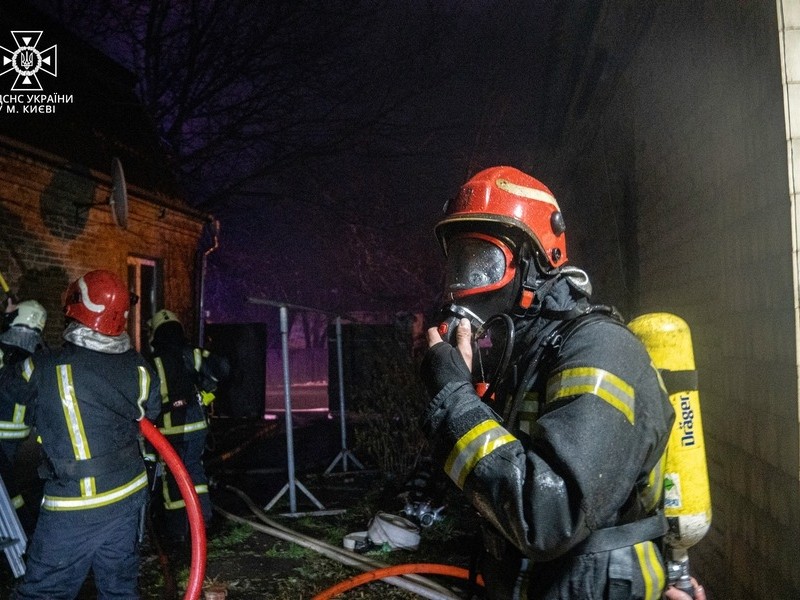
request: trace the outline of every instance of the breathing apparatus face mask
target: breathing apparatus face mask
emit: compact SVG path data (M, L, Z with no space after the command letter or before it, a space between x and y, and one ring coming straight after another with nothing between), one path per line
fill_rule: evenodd
M512 251L505 243L498 239L482 234L471 233L460 235L448 240L444 285L444 296L447 302L441 307L438 318L440 336L454 346L458 321L462 318L469 319L474 333L484 325L485 321L494 315L508 311L512 305L516 290L514 282L517 271Z
M445 276L445 290L453 299L488 292L503 286L513 277L513 269L508 268L512 261L511 250L500 241L478 234L457 237L449 244Z

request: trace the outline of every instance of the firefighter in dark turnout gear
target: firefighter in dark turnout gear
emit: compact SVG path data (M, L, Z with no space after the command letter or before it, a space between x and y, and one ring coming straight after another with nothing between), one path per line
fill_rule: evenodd
M40 513L27 554L26 571L13 596L18 599L74 599L91 569L99 598L138 598L138 525L147 494L147 477L140 451L138 420L156 418L159 407L158 380L152 369L132 347L125 329L132 296L118 275L102 269L86 273L68 287L65 296L66 327L63 334L65 344L59 349L39 351L14 367L14 376L0 393L0 401L25 405L38 434L45 459L38 472L46 479Z
M660 469L674 414L659 376L643 346L610 309L590 304L590 283L584 271L565 265L564 223L554 196L541 182L511 167L494 167L478 173L463 186L458 197L450 201L436 231L446 255L445 293L448 301L440 317L441 325L428 331L429 348L420 372L432 399L422 422L436 458L482 516L484 552L479 563L490 599L585 600L659 599L665 586L665 569L659 545L667 524L659 508L663 484ZM475 342L474 329L492 339L489 354L484 357ZM472 372L487 371L489 388L477 395Z
M13 366L27 358L34 352L42 347L42 333L46 324L47 313L43 306L35 300L24 300L15 305L10 305L4 316L10 321L9 328L0 334L0 388L4 386L3 379L11 376ZM0 475L15 508L21 524L28 536L32 533L36 515L26 504L14 473L17 451L20 445L30 435L30 418L26 419L26 406L14 403L1 403L0 408Z
M159 310L150 322L150 342L152 350L152 361L161 381L160 389L162 408L157 423L159 430L169 441L185 465L201 504L204 519L208 525L212 517L212 506L209 495L208 480L203 463L203 457L208 429L206 407L213 401L218 382L228 376L229 367L226 359L199 348L192 347L186 338L183 327L175 314L168 310ZM184 540L188 532L188 524L184 502L174 476L166 469L162 469L162 488L165 537L172 541L179 542Z

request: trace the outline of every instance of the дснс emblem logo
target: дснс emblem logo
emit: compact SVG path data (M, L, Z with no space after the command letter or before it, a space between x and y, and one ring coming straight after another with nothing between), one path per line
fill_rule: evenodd
M2 56L0 67L0 75L5 75L13 70L17 75L10 91L39 91L43 89L37 75L40 71L57 77L57 47L54 45L44 50L36 49L42 35L43 31L10 31L17 46L16 50L10 50L0 45L0 56Z

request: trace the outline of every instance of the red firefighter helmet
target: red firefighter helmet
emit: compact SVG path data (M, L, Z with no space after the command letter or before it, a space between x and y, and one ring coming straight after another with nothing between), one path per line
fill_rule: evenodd
M131 296L126 285L120 277L108 270L95 270L87 273L69 285L65 293L64 303L66 316L79 322L93 330L105 335L114 336L120 335L125 330L131 302Z
M531 242L540 268L547 272L560 266L567 261L563 216L553 194L543 183L513 167L499 166L486 169L478 173L462 186L459 195L445 206L445 216L436 226L436 232L446 255L450 236L454 233L481 232L498 236L517 250L525 240Z

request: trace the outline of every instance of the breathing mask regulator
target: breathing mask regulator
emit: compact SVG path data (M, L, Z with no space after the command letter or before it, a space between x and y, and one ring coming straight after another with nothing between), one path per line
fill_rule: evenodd
M490 401L494 387L486 380L486 370L484 364L487 360L486 354L494 348L499 339L499 345L503 348L500 359L495 369L491 369L494 374L489 381L496 382L508 366L514 341L514 325L510 316L505 313L498 313L484 320L467 307L451 303L440 308L438 319L440 323L437 329L443 340L456 347L456 334L459 323L462 318L467 318L470 323L472 332L471 339L473 346L473 356L476 356L479 379L475 384L476 393L485 401ZM504 323L505 329L504 335L500 334L494 335L494 325L500 322Z
M467 318L470 322L473 335L478 329L482 327L485 321L468 308L463 306L452 303L448 303L440 309L436 320L439 322L437 329L442 339L451 345L456 346L456 336L459 323L462 318Z

